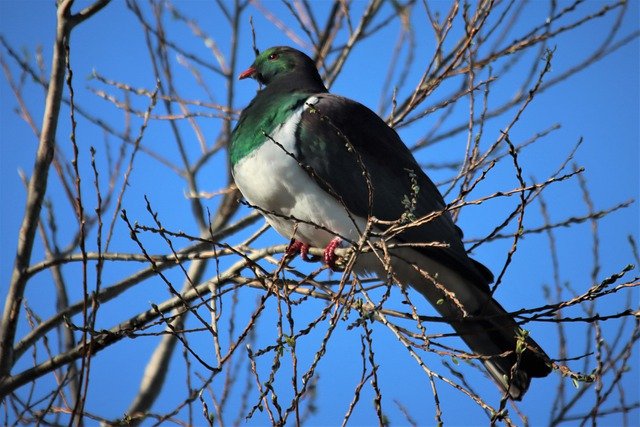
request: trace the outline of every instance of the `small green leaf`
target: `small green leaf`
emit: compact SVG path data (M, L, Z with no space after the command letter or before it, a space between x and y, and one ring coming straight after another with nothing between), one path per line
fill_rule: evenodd
M290 348L294 349L295 347L295 338L292 336L285 335L284 337L284 341Z

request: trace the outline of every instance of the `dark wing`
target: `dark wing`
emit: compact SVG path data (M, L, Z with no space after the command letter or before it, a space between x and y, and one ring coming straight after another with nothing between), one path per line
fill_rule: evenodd
M397 133L372 111L363 105L348 99L328 94L316 95L319 100L303 113L297 131L297 149L300 162L309 166L318 183L326 191L342 200L350 212L362 217L369 217L369 187L372 191L371 214L380 220L395 221L410 213L417 219L436 211L442 211L446 205L438 189L419 166L409 149L403 143ZM431 258L457 271L488 291L488 285L493 279L491 272L482 265L468 257L461 241L462 233L452 220L449 214L445 213L418 227L411 227L398 236L401 241L411 243L446 242L450 247L426 247L418 249ZM368 173L371 185L368 186L363 167ZM417 192L411 188L417 183Z

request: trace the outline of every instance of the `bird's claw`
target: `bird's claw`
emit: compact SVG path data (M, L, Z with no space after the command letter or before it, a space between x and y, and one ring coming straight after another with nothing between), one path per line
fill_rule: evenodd
M291 256L295 257L296 254L300 253L300 257L305 261L310 261L308 254L309 245L301 241L297 240L293 240L288 247L286 251L286 256Z
M338 257L335 253L335 251L343 241L338 236L330 241L328 245L325 248L323 253L322 260L332 271L340 271L341 267L337 265ZM314 262L318 260L318 258L314 256L309 256L308 252L310 245L301 241L293 239L286 250L285 255L287 257L294 257L299 253L302 260L309 262Z
M338 237L334 237L330 242L325 248L323 254L323 260L326 265L332 270L337 271L339 266L336 265L336 261L338 258L335 253L336 248L338 248L342 242L342 239Z

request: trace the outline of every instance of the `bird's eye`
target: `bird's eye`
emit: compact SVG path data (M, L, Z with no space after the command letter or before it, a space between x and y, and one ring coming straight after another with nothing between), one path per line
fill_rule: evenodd
M279 55L277 53L273 53L268 56L269 61L270 60L274 60L278 59Z

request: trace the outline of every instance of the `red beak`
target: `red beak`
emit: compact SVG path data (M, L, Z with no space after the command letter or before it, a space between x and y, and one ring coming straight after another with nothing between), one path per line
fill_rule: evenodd
M241 73L238 78L239 80L252 77L255 74L256 70L254 67L251 67Z

